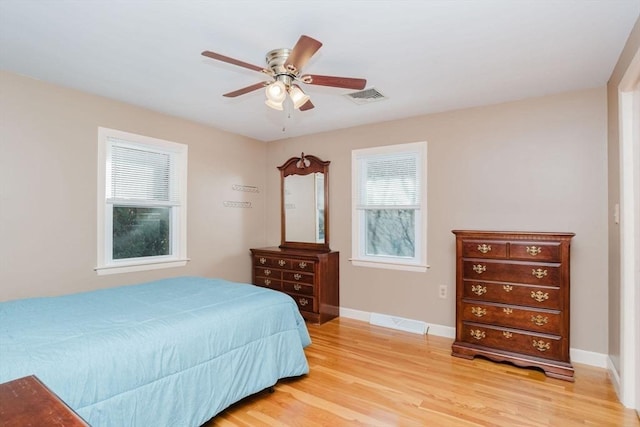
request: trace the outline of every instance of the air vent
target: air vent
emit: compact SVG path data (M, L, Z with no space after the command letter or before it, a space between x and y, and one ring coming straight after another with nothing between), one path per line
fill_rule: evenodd
M355 103L359 105L367 104L373 102L380 101L388 99L380 92L376 88L371 88L360 91L344 95L346 97Z

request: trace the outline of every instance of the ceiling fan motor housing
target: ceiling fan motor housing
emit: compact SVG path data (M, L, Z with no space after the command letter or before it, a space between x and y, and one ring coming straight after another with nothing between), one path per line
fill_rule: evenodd
M285 64L292 51L291 49L283 48L269 51L266 55L266 60L268 68L273 74L273 78L284 83L287 88L291 86L298 74L296 70L289 69Z

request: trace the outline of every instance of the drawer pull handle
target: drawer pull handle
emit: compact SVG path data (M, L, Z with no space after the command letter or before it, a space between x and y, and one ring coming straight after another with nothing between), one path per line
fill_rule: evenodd
M543 278L543 277L547 276L547 270L543 270L539 268L537 269L532 269L532 275L539 279Z
M505 338L509 339L513 337L513 334L511 332L507 331L503 331L502 333Z
M307 263L305 262L300 262L299 264L299 268L304 269L307 267Z
M300 297L299 302L301 306L305 306L309 303L307 299L305 298L301 298Z
M259 261L261 264L265 264L266 262L266 258L262 257L259 259Z
M266 286L270 286L271 282L271 280L270 279L266 279L265 278L264 283Z
M286 261L284 260L279 260L278 263L282 268L286 263Z
M513 313L513 309L511 308L505 307L504 309L503 307L503 312L508 315L512 314Z
M549 350L551 346L549 342L545 342L542 340L536 340L534 339L532 343L533 347L539 351L542 352Z
M271 270L267 269L265 269L264 272L265 275L268 276L271 274Z
M474 329L470 330L470 334L474 339L479 340L480 340L486 337L486 335L484 331L478 330L472 330Z
M534 324L538 326L542 326L548 323L548 317L539 315L535 316L531 316L531 320Z
M472 292L479 296L480 296L486 293L487 291L487 290L486 286L478 285L472 285Z
M472 307L471 310L473 315L474 315L477 317L481 317L487 314L487 310L481 307Z
M294 279L296 280L300 280L302 277L302 275L298 273L295 273L294 275Z
M479 264L477 265L473 265L473 269L476 273L481 274L486 271L486 265Z
M491 245L481 244L483 245L478 245L477 250L484 254L485 254L491 251Z
M546 293L544 293L540 291L535 292L533 290L531 293L531 298L537 301L538 302L542 302L548 299L549 299L549 294L545 292Z
M527 246L526 249L526 251L529 255L534 256L535 256L541 253L542 249L541 247L531 246L532 247Z
M511 292L513 290L513 286L511 285L503 285L503 288L505 292Z
M294 290L299 291L302 287L301 285L296 283L295 285L294 283Z

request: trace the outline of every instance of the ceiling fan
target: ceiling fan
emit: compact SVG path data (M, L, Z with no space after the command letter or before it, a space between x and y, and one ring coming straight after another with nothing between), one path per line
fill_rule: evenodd
M261 67L210 51L203 51L202 55L217 60L266 74L272 77L273 81L267 81L258 83L224 94L225 97L236 97L266 87L266 105L277 110L283 110L283 106L288 94L295 108L304 111L314 108L309 96L301 89L297 82L308 84L360 90L366 86L366 79L308 74L301 75L300 71L309 60L321 47L322 43L303 34L292 49L282 48L269 51L266 55L266 67Z

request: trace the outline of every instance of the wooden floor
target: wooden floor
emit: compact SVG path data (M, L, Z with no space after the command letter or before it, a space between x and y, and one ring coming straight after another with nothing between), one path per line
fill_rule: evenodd
M206 427L225 426L438 426L640 426L635 411L624 408L619 402L605 369L575 364L576 382L572 383L546 377L541 371L516 367L479 358L470 361L450 356L451 339L406 333L373 326L363 322L342 318L320 325L307 325L313 342L306 350L310 368L310 374L301 378L282 380L277 384L273 393L265 391L237 403L207 423Z

